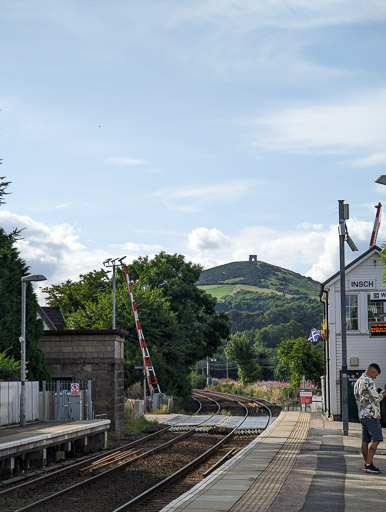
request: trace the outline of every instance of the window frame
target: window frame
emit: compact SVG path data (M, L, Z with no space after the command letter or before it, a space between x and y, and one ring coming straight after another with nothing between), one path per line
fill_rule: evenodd
M359 322L360 318L359 311L360 307L359 306L359 298L360 298L358 293L354 294L351 293L347 294L346 293L345 308L346 331L353 331L358 332L359 330ZM350 304L351 299L356 299L356 305L355 303L356 311L356 316L354 319L350 319L350 314L353 309L354 309L353 304ZM353 328L350 326L350 322L353 322L353 320L356 320L356 326L357 327Z

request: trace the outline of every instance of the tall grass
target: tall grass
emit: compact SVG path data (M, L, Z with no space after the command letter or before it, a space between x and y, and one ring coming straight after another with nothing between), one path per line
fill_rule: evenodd
M274 403L281 404L283 393L283 388L290 387L290 382L274 381L259 381L252 384L243 385L241 381L237 381L230 379L219 379L217 382L213 383L210 389L218 391L226 392L249 396L264 399Z

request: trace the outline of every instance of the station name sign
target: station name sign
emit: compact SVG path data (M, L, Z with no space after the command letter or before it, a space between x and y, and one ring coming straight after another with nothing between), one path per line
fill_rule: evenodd
M385 302L386 300L386 291L382 292L371 292L370 297L371 301L378 301Z
M353 280L355 279L350 279L349 281L349 285L350 289L372 289L376 288L376 280L372 279L368 280L364 279L359 279Z
M371 322L369 332L370 330L370 337L386 337L386 322L379 322L377 323L372 323Z

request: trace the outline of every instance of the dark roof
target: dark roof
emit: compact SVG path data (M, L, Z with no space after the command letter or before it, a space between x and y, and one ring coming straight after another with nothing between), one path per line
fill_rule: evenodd
M351 262L344 267L346 271L350 268L355 265L360 261L365 258L370 254L375 251L380 253L382 250L379 246L375 245L374 246L369 248L368 250ZM325 286L325 285L339 276L340 272L339 270L337 273L336 273L321 284L322 289L322 291Z
M43 320L48 326L52 330L60 330L64 329L65 325L65 320L60 308L58 307L44 307L38 306L38 310L39 314Z

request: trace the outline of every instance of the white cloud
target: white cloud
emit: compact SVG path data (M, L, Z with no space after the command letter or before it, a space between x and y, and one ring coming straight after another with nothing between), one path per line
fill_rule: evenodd
M232 243L229 237L216 228L209 229L209 228L202 227L194 229L189 235L188 238L188 248L194 251L219 250L229 247Z
M266 26L277 27L286 29L297 28L307 28L373 21L379 21L386 18L386 6L383 0L372 0L370 4L361 0L312 0L290 0L284 3L273 0L245 0L241 2L237 0L202 0L191 5L184 4L176 10L170 23L176 25L186 22L212 23L220 25L225 31L227 26L231 25L234 30L245 31L251 31L259 27Z
M383 153L378 153L372 154L367 157L358 159L353 161L352 164L359 167L376 166L381 165L385 165L386 163L386 154L385 152Z
M312 224L308 222L303 222L297 226L297 229L304 230L309 230L311 229L316 230L320 230L324 227L323 226L322 224Z
M192 188L187 188L174 191L170 193L170 197L180 199L193 198L218 199L220 196L222 200L231 200L242 195L246 192L253 186L262 183L255 180L246 180L244 181L240 181L202 187Z
M167 207L171 209L183 212L196 212L205 202L209 201L219 203L228 203L236 200L244 196L250 192L253 187L265 184L265 182L256 180L239 180L239 181L199 187L189 187L178 189L166 189L158 190L154 195L162 198Z
M17 247L22 258L30 268L28 272L43 274L48 278L39 288L63 282L67 280L77 280L80 274L102 268L102 262L110 257L127 255L125 262L131 262L140 255L147 254L151 255L163 249L160 245L155 245L124 243L111 245L103 248L91 248L84 245L79 241L80 231L68 224L60 224L48 225L35 221L29 217L17 215L3 209L0 213L0 224L7 233L15 227L26 228L21 234L23 238L17 242ZM40 303L44 302L44 295L38 290L38 296Z
M259 120L255 123L260 126L261 130L256 139L256 146L272 150L281 150L303 154L315 151L337 153L361 149L372 150L383 148L386 135L386 89L383 89L362 94L330 104L318 105L288 109Z
M197 228L189 234L187 245L189 250L193 252L188 258L208 268L231 261L247 261L250 254L257 254L258 259L311 277L316 280L322 282L339 270L339 239L337 226L333 225L323 230L322 226L303 223L302 230L284 232L267 228L263 226L251 226L230 237L216 229L202 228ZM373 226L373 222L351 219L347 222L349 234L359 248L359 252L351 252L347 245L346 252L347 264L368 249ZM381 228L377 239L380 246L386 238L386 228Z
M109 157L108 162L114 165L125 166L132 166L143 165L147 164L147 161L142 159L136 159L128 157Z
M325 227L304 222L300 227L286 232L268 228L263 226L250 226L233 235L228 235L217 228L197 227L190 232L186 241L186 259L199 263L207 268L233 261L246 261L250 254L257 254L257 258L268 263L295 271L322 282L339 270L338 230L336 225ZM149 244L138 242L124 242L97 249L80 243L80 231L68 224L59 224L49 225L3 210L0 214L0 224L8 233L15 227L27 227L22 233L23 239L17 242L17 246L31 273L45 274L48 279L40 288L69 280L77 280L80 274L102 268L102 262L109 257L121 257L125 255L128 263L139 256L146 254L151 257L163 250L170 250L158 244ZM351 237L359 248L359 252L352 252L346 247L346 263L357 257L368 248L374 222L352 218L347 221L348 229ZM386 240L386 222L383 215L378 240L378 246ZM39 302L44 303L44 297L38 290Z

